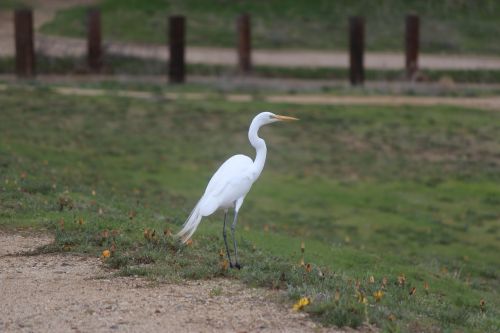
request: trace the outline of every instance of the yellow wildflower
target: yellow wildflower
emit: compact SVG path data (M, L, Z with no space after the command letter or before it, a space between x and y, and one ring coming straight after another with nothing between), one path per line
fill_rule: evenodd
M111 253L108 249L107 249L103 251L102 254L102 258L105 259L110 257Z
M373 275L369 277L369 283L372 284L375 282L375 279Z
M384 294L384 292L380 290L377 290L373 295L376 301L379 302L382 298Z
M310 304L311 304L310 298L306 297L301 297L298 302L293 305L293 309L296 311L302 310L304 307Z
M368 304L368 301L364 294L365 293L363 293L359 291L357 291L357 298L358 302L364 304Z

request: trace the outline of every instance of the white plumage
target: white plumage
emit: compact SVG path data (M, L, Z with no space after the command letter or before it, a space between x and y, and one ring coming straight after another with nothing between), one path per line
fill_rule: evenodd
M234 237L234 230L237 219L237 215L245 197L251 188L252 184L257 180L264 167L267 151L265 141L258 136L258 130L263 126L278 121L284 121L297 120L297 118L277 115L269 112L262 112L255 117L250 126L248 135L250 143L256 150L256 156L254 160L247 156L239 154L231 157L223 163L211 178L203 195L187 219L178 235L184 243L190 238L196 230L203 217L213 214L216 210L221 209L225 210L223 233L227 254L233 268L227 244L225 228L227 213L229 208L234 208L235 213L233 223L231 227L235 251L235 263L234 267L240 268L237 257L236 243Z

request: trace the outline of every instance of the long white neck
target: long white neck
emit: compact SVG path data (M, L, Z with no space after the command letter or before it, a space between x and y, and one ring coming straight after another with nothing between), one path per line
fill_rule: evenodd
M264 167L267 153L267 149L266 144L264 140L258 136L258 131L262 125L257 119L254 119L251 124L249 130L248 137L251 144L256 150L256 156L253 165L256 176L254 177L258 178L262 171Z

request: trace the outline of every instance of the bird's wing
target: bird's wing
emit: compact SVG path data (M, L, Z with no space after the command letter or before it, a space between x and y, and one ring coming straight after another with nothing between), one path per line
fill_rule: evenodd
M242 155L235 155L224 162L214 174L208 184L204 194L201 200L203 215L206 216L211 214L220 207L221 203L229 198L237 199L243 194L247 193L253 181L247 172L254 162L248 156Z
M239 154L241 155L235 155L230 158L224 162L214 174L210 180L205 191L205 194L213 194L215 195L224 190L222 188L228 185L229 181L240 175L252 165L253 163L252 159L247 156Z

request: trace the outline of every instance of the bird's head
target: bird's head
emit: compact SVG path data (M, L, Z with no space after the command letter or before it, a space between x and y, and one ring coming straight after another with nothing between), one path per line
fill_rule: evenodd
M269 112L262 112L256 116L254 120L258 121L261 125L265 125L276 122L281 121L294 121L299 120L298 118L287 116L281 115L277 115L273 113Z

